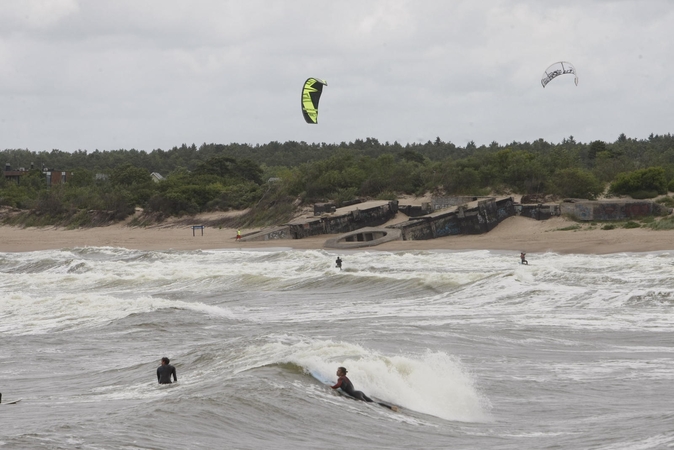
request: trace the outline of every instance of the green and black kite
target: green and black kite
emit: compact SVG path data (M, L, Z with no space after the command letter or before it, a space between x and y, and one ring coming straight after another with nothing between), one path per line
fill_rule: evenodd
M322 92L323 86L327 86L326 82L317 78L308 78L303 86L301 99L302 111L305 121L310 124L317 124L319 100Z

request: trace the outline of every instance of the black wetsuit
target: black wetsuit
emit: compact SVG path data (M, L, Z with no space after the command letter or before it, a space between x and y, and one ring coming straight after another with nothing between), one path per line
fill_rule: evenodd
M352 382L345 376L341 376L338 381L336 385L332 386L333 389L341 388L345 393L357 399L368 402L373 402L373 400L367 396L361 391L356 391L353 386Z
M175 367L169 364L165 364L167 365L162 365L158 367L157 372L157 376L159 384L171 384L171 374L175 382L177 379Z
M336 263L336 267L340 268L341 271L342 268L342 260L339 258L337 258Z

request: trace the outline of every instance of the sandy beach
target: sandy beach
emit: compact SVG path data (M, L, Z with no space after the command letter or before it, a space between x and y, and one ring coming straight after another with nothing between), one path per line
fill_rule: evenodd
M362 249L369 251L444 250L492 250L534 253L553 252L557 253L602 254L629 252L649 252L674 249L674 231L654 231L646 228L602 230L598 227L592 229L562 230L577 224L560 216L543 222L523 217L510 217L487 234L454 236L422 241L397 241ZM0 252L20 252L81 247L116 247L144 250L252 249L279 247L299 249L322 249L326 240L338 235L327 235L297 240L279 240L260 242L239 242L235 240L237 230L205 227L203 234L197 229L194 234L191 226L165 224L155 227L130 227L124 224L117 224L112 226L71 230L52 228L24 228L0 226ZM254 231L242 229L243 234Z

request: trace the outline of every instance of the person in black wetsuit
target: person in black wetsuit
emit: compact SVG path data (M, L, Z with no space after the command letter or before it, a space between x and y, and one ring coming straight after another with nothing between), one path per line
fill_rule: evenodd
M367 396L361 391L356 391L354 388L352 383L346 375L347 371L344 367L339 367L336 373L338 377L338 382L331 388L334 389L341 388L345 393L357 399L367 402L373 402L373 400Z
M169 364L170 361L168 357L163 357L161 360L161 365L157 369L157 376L159 384L171 384L171 375L173 376L173 380L177 382L177 378L176 371L175 367Z
M340 269L341 271L342 269L342 261L340 257L337 257L336 262L336 267Z

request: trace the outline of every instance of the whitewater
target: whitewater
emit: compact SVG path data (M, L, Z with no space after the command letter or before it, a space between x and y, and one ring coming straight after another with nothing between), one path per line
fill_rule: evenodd
M200 251L143 251L104 247L0 254L0 448L15 449L212 449L319 449L443 448L462 449L654 449L674 447L674 357L674 252L597 255L527 254L530 265L519 265L519 253L479 251L345 252L287 249ZM338 366L345 366L356 389L401 408L398 412L339 395L330 388ZM159 386L155 372L162 356L168 356L178 373L178 383ZM334 266L337 255L343 259L343 271ZM15 406L4 402L21 399Z

